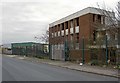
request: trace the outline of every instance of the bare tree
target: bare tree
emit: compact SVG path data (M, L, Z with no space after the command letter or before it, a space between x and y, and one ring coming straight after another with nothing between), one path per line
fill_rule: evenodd
M118 32L119 25L118 24L120 21L120 1L119 1L117 6L116 6L115 10L111 8L102 8L98 5L99 8L98 11L99 12L106 18L108 22L105 24L100 24L98 28L98 23L97 25L98 29L100 27L107 29L111 29L110 30L111 33L115 33ZM100 9L100 10L99 11L99 9ZM113 31L113 29L114 29L114 30Z
M93 25L95 32L92 33L95 33L96 37L96 41L94 43L97 47L98 45L99 50L101 50L101 48L104 48L104 44L106 43L105 38L107 34L107 39L109 47L114 47L112 48L118 49L117 45L118 45L119 40L120 36L119 38L120 34L119 36L120 32L120 2L119 0L117 7L116 5L116 9L114 10L110 8L101 8L98 4L99 9L97 9L97 10L104 19L104 21L102 24L100 20L97 20L96 23L95 21ZM116 58L118 58L117 56ZM98 35L100 36L97 36ZM110 59L110 56L109 57Z
M36 36L33 38L38 39L43 42L48 43L49 41L49 32L48 29L45 33L40 36Z
M117 11L118 22L119 28L120 26L120 1L119 0L116 10L117 8L118 13Z

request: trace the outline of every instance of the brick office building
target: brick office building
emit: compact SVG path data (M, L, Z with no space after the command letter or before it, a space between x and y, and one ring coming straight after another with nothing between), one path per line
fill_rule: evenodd
M89 49L87 48L89 44L89 39L91 39L93 43L95 40L94 33L95 29L93 25L96 21L97 22L101 24L106 24L110 21L102 14L102 10L96 8L90 7L89 7L82 10L68 16L52 23L50 24L49 25L49 41L50 47L51 59L55 59L64 60L65 58L65 50L68 49L69 49L69 58L75 60L80 60L80 62L83 58L83 50L82 50L84 47L84 58L85 62L89 62L90 60L90 56ZM114 17L114 13L110 12L112 16L113 15ZM83 40L85 45L83 48Z

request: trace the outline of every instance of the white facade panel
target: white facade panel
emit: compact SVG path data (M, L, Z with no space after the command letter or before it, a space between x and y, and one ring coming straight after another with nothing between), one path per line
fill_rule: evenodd
M64 30L62 30L61 33L62 36L64 36Z
M78 26L76 27L75 28L75 33L79 33L79 26Z
M66 29L66 35L68 35L68 29Z
M60 36L60 31L58 31L58 36Z
M70 34L73 34L73 30L75 29L71 28L70 29Z

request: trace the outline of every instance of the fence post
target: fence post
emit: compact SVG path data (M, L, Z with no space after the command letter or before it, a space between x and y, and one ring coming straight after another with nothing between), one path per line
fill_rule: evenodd
M64 48L65 60L66 62L68 59L69 54L68 51L68 42L69 41L65 40Z
M52 53L51 49L52 51L51 45L49 42L49 59L52 59L52 54L51 51Z
M83 65L85 63L84 60L85 62L84 57L84 37L82 37L82 61Z
M108 46L107 35L105 35L105 40L106 44L105 42L106 46L106 65L108 65Z

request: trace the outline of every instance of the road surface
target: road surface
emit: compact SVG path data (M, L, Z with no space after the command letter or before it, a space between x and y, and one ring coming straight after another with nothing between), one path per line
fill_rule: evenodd
M6 57L8 56L3 56L2 59L2 80L5 81L117 81L118 79L113 77L109 77L100 75L94 74L73 70L68 69L55 66L45 64L41 63L33 62L28 61L14 58Z

